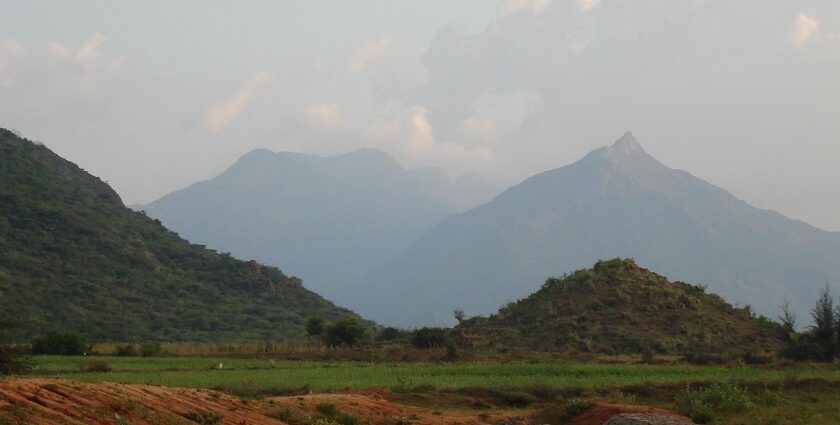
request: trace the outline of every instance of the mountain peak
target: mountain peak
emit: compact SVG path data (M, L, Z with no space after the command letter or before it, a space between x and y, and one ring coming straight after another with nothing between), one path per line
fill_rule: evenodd
M638 152L644 152L644 150L632 133L628 131L612 145L612 149L617 150L622 153L628 154Z

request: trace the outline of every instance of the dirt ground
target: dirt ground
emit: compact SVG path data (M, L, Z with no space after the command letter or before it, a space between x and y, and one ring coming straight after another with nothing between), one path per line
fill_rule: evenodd
M0 424L44 424L48 425L83 424L220 424L241 425L286 424L272 415L286 406L292 406L295 410L314 416L319 403L332 403L342 412L360 417L363 423L404 423L437 425L472 424L526 425L533 423L534 411L521 409L515 410L490 409L474 410L437 409L396 403L388 400L388 392L385 388L334 394L310 394L297 396L275 397L258 400L245 400L212 390L174 388L146 385L130 385L110 383L85 383L67 380L34 379L11 379L0 382ZM616 413L652 412L674 414L647 407L610 404L597 404L567 423L573 425L600 425Z

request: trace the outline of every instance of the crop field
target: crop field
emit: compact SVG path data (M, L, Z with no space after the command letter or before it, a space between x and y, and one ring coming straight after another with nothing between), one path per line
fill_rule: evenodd
M217 388L246 393L280 392L306 387L314 391L332 391L344 388L365 388L377 386L402 389L409 389L423 386L441 390L475 387L609 388L648 383L667 384L689 382L760 381L764 382L809 379L840 380L840 367L793 367L789 368L751 367L686 366L569 364L548 362L526 363L509 362L439 363L387 363L284 361L219 358L66 357L58 356L37 356L34 375L88 381L105 381L199 388ZM85 370L89 363L96 360L106 361L112 370L108 372L90 372Z

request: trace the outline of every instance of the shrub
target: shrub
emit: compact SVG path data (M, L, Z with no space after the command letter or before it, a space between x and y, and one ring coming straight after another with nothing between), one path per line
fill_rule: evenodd
M5 375L24 373L31 369L31 359L24 354L23 350L6 344L6 332L7 332L19 327L20 324L16 321L0 316L0 376Z
M191 411L186 413L185 416L188 419L201 425L214 425L222 423L224 417L222 414L212 411Z
M422 349L436 347L448 346L450 342L449 336L447 330L440 328L434 328L424 327L413 332L411 339L411 343L415 348Z
M376 337L376 341L391 341L396 339L401 336L401 332L399 329L392 327L386 327L380 331Z
M316 406L316 411L323 416L315 419L324 419L328 421L327 423L334 423L340 425L360 425L361 421L359 417L341 412L334 403L321 403Z
M115 356L126 357L136 356L137 353L133 344L125 344L116 346L114 353Z
M325 324L324 319L318 316L313 316L308 319L305 326L307 334L310 336L318 336L323 334L325 329Z
M143 357L153 357L158 356L163 353L163 349L160 343L146 343L140 345L140 355Z
M752 402L744 389L739 388L732 384L716 384L701 390L693 390L687 387L674 398L678 412L690 417L694 422L702 424L708 423L714 419L714 413L723 411L738 412L752 408Z
M564 423L577 416L594 405L592 401L581 399L571 399L563 404L552 406L539 413L540 423Z
M284 405L271 413L270 416L276 419L278 419L290 425L309 425L313 419L302 410L292 406Z
M111 366L106 361L102 360L91 360L85 366L84 370L90 372L108 372L112 371Z
M32 345L32 351L34 354L57 355L84 355L88 347L83 337L77 334L65 333L59 333L51 332L44 336L33 340Z
M522 408L527 407L536 401L536 398L532 395L528 393L524 392L513 391L511 392L503 392L501 395L501 401L506 405L514 407L518 407Z
M368 330L357 320L353 318L345 318L334 323L326 327L324 334L324 342L330 346L354 346L362 342L367 336Z

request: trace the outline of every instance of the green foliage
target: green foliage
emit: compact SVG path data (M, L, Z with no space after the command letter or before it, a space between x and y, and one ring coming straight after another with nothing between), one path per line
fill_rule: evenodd
M283 405L269 414L272 418L278 419L290 425L309 425L313 419L302 410L296 407L287 405Z
M392 341L402 336L403 331L393 327L385 327L377 334L375 339L378 341Z
M782 346L781 326L764 318L754 316L749 309L735 308L716 295L706 293L704 288L680 282L672 282L662 276L640 267L631 259L613 259L597 262L592 268L579 270L561 277L547 279L540 290L516 302L507 305L490 317L475 317L462 321L455 329L460 335L458 341L468 341L471 347L500 350L508 348L608 355L633 354L652 356L666 354L676 355L709 354L719 358L740 359L746 353L753 353L753 358L762 358L773 353Z
M19 327L20 322L4 317L0 314L0 376L7 375L24 373L30 370L32 366L31 360L20 348L7 345L7 335L10 331Z
M451 345L448 329L424 327L414 331L411 337L411 344L416 348L421 349L437 347L443 347Z
M185 416L188 419L201 425L216 425L221 423L224 417L221 413L207 410L209 411L191 411L186 413Z
M327 326L324 332L324 342L330 346L354 346L363 342L366 338L369 330L360 322L354 318L345 318Z
M577 416L594 405L594 402L584 399L574 398L563 403L551 406L541 411L538 415L542 423L564 423Z
M129 357L136 356L137 352L134 345L135 344L127 344L117 345L114 352L114 356L125 357Z
M97 372L101 373L105 372L109 372L113 370L109 363L103 360L91 360L85 366L84 370L88 372Z
M741 412L752 408L753 404L745 389L740 388L730 383L720 383L698 390L694 390L688 387L681 391L674 399L678 412L690 417L694 422L702 424L711 422L717 413L724 412Z
M334 423L340 425L360 425L362 420L357 416L351 415L340 411L334 403L319 403L316 407L316 411L320 414L322 418L326 420L330 423Z
M308 318L305 326L307 335L312 336L319 336L323 334L325 330L325 323L323 318L318 316L314 316L309 318Z
M61 355L84 355L88 348L88 344L80 335L69 333L63 333L51 332L46 335L32 341L32 352L36 354Z
M306 317L317 316L332 320L358 316L329 302L304 288L299 279L284 275L280 270L251 261L245 262L188 242L142 213L126 208L117 194L104 182L46 149L0 128L0 294L0 311L26 320L22 329L13 336L17 342L49 332L65 332L83 335L90 341L188 341L237 340L243 341L286 340L304 338Z
M154 357L163 354L163 350L160 343L144 343L140 345L140 355L143 357Z

